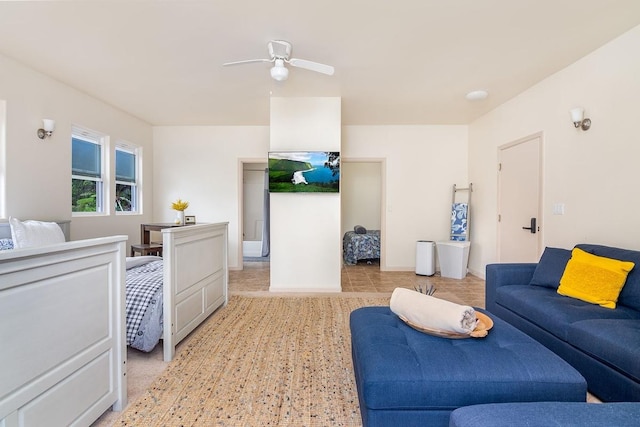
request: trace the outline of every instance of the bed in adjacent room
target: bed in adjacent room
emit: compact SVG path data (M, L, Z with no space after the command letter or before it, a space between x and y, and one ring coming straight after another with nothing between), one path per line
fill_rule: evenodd
M346 232L343 237L343 259L346 265L356 265L360 260L371 260L380 258L380 230L367 230L361 226L356 226L353 231Z

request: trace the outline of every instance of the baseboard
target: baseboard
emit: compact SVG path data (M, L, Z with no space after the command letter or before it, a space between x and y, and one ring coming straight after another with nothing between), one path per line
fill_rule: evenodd
M332 293L341 292L341 286L334 287L320 288L293 288L279 287L269 286L269 292L278 293Z

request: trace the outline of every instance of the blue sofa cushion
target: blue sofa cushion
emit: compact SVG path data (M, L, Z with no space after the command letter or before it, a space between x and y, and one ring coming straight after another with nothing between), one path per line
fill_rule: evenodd
M598 427L607 426L626 427L637 426L640 418L640 403L634 402L596 404L571 402L541 402L539 403L508 403L475 405L457 409L453 411L450 418L449 427L487 427L542 426L585 427Z
M564 341L568 341L569 325L575 322L591 319L640 319L640 312L624 306L619 306L614 310L592 304L576 299L559 295L555 290L539 286L521 285L499 287L496 291L496 303L513 312L551 333Z
M440 411L478 403L518 401L579 401L584 399L587 385L581 375L559 357L534 340L496 316L491 316L495 326L484 339L448 339L428 335L410 328L387 307L365 307L352 311L350 319L355 376L358 383L358 393L365 410L415 411L419 410Z
M636 264L627 277L626 282L618 298L618 303L635 309L640 311L640 251L590 244L578 244L576 247L595 255L611 258L624 261L630 261Z
M546 247L537 265L530 283L532 285L548 287L553 289L557 289L566 266L572 254L570 250L560 248Z
M609 365L614 367L629 376L633 377L636 381L640 381L640 344L640 322L636 320L600 319L598 320L586 320L574 323L570 326L568 335L571 344Z

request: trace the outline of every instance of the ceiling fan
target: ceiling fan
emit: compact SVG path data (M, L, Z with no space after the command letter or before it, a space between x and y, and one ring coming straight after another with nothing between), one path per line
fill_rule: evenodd
M288 78L289 70L285 67L285 63L295 67L301 68L329 75L334 75L334 67L332 66L319 63L307 60L294 58L290 58L292 47L290 42L279 40L273 40L268 43L268 50L270 59L255 59L239 61L224 63L223 66L228 66L235 65L258 62L270 62L274 64L270 71L272 78L278 81L283 81Z

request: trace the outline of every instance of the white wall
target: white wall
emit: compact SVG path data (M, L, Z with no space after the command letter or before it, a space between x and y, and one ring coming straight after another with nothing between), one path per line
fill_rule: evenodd
M422 239L433 240L447 240L449 232L449 215L452 184L467 184L467 126L344 126L342 130L342 158L383 160L383 189L387 200L381 220L386 231L382 243L383 256L387 254L385 270L413 270L415 266L415 242ZM238 127L154 127L154 221L171 221L175 217L168 204L179 197L192 203L186 214L196 216L199 222L229 221L229 264L232 269L243 268L239 253L241 239L239 189L242 185L241 160L252 163L266 160L269 149L269 126L242 126ZM336 248L336 256L341 258L341 245Z
M270 198L270 291L341 291L341 275L340 194L292 193L271 193ZM270 120L270 150L275 151L341 151L341 98L272 98Z
M477 226L472 233L472 247L470 255L470 270L483 277L486 264L496 261L497 175L497 147L537 132L543 132L543 216L540 223L544 245L569 248L577 243L586 242L640 249L640 229L636 220L640 202L635 188L640 181L640 137L637 129L640 91L640 56L636 53L640 44L640 30L639 26L540 83L471 124L469 131L469 176L475 187L473 207L474 222ZM589 131L576 130L570 120L569 110L576 106L583 106L593 125ZM551 215L554 203L565 203L565 215Z
M179 198L189 201L190 205L186 212L187 215L195 215L197 222L229 222L229 267L235 269L242 268L241 247L241 194L243 173L241 159L248 159L254 162L266 161L269 147L269 126L232 126L220 127L198 126L185 126L183 127L155 127L153 131L154 147L154 221L159 222L173 221L175 213L170 206L171 202Z
M381 250L384 261L381 265L381 270L413 270L415 266L415 249L417 240L449 240L452 185L467 186L467 126L344 126L343 131L342 157L362 159L384 159L383 184L384 214L382 220Z
M6 120L4 152L0 153L6 168L5 173L6 182L4 199L0 205L4 205L4 212L0 212L5 218L11 216L23 219L71 220L71 238L75 240L85 238L118 234L129 234L129 243L139 241L139 224L151 218L151 178L153 169L152 130L150 125L132 116L5 57L0 54L0 99L6 102ZM71 216L71 125L79 125L109 135L112 144L119 138L141 146L145 156L143 171L145 202L142 215L111 215L77 218ZM55 132L51 138L40 140L36 135L37 129L42 127L42 118L50 118L56 121Z

